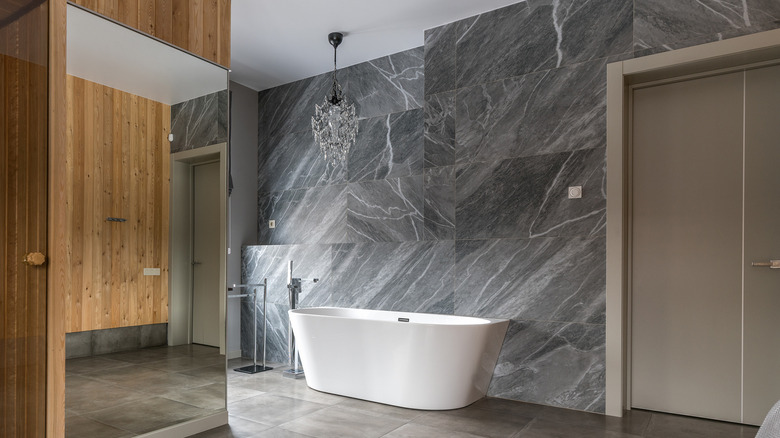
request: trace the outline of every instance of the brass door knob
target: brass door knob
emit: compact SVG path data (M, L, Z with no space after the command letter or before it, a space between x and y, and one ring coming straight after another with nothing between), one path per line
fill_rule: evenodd
M39 252L33 252L25 255L23 259L23 263L32 266L40 266L44 264L46 260L46 256Z

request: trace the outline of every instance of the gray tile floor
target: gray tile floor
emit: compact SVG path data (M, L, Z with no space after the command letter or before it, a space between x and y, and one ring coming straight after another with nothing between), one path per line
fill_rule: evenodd
M245 361L230 361L228 375L228 398L229 424L195 436L202 438L276 438L317 437L460 438L501 437L533 438L592 437L619 438L746 438L755 436L757 428L719 422L634 410L621 419L594 414L492 398L487 398L463 409L448 411L415 411L322 393L309 389L303 380L293 380L281 377L283 367L253 375L237 373L231 369L249 363Z
M191 419L212 414L225 408L225 357L219 354L219 348L192 345L150 348L134 351L71 359L66 360L66 401L65 436L69 438L117 438L131 437Z

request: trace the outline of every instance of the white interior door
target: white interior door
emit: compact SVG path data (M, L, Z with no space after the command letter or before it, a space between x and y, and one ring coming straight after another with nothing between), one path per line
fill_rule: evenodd
M780 397L780 349L777 344L780 333L780 269L750 266L752 262L766 262L780 258L780 169L780 65L746 72L745 93L746 119L745 136L745 260L744 335L744 422L759 425L769 409Z
M780 213L779 130L780 99L778 66L642 88L633 92L632 177L632 250L631 258L632 314L631 394L633 407L753 424L759 424L772 404L780 398L780 353L774 338L780 330L775 313L780 306L780 270L750 267L750 262L780 258L780 234L770 228Z
M219 282L220 242L219 203L219 162L193 166L193 262L192 339L194 343L219 347L220 343L219 314L220 306Z

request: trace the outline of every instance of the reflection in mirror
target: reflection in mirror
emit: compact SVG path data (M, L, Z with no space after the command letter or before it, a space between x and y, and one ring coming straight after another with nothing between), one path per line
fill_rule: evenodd
M171 226L171 216L180 197L170 188L182 183L171 173L172 153L227 146L227 71L223 68L75 6L68 5L67 152L69 161L66 172L69 232L63 238L70 247L71 280L66 288L66 437L133 436L226 412L224 255L197 265L189 249L192 245L216 245L213 255L222 253L226 236L211 232L217 242L202 242L190 235L184 246L171 244L183 231ZM225 222L220 209L210 205L218 224ZM185 203L186 212L177 212L192 217L196 202ZM225 184L216 184L218 197ZM200 213L194 223L205 220Z

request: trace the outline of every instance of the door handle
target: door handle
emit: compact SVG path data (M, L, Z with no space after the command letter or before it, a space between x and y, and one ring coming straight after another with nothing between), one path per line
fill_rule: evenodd
M23 263L24 263L30 266L40 266L44 264L46 260L46 256L39 252L34 252L26 254L23 258Z
M780 260L771 260L768 262L753 262L752 261L751 266L756 267L768 267L772 269L780 269Z
M202 263L198 261L194 261L190 263L192 264L190 265L196 266L194 265L199 265Z

